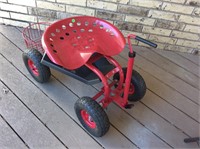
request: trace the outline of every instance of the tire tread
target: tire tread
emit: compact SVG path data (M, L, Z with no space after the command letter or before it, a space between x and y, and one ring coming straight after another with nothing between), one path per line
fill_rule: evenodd
M41 83L44 83L48 81L51 75L51 73L49 67L45 66L46 65L41 64L42 56L40 52L35 49L31 49L23 53L23 55L22 55L24 63L26 67L35 80ZM29 68L28 64L27 60L28 62L28 59L31 59L38 70L39 71L39 75L38 77L33 74Z
M109 130L109 126L110 126L109 120L105 111L104 110L96 101L89 97L83 97L76 101L74 108L76 112L77 116L79 120L86 130L92 134L93 135L97 137L101 137L101 136L105 135L105 133ZM101 128L97 128L97 131L93 131L92 129L87 126L83 120L80 114L80 112L83 108L84 109L91 115L97 126Z

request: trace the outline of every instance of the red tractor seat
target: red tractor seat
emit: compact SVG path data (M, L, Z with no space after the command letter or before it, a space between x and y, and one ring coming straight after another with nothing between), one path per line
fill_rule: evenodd
M113 25L101 19L93 17L85 16L80 16L76 17L73 17L61 20L54 23L48 27L42 37L42 46L50 60L55 63L67 69L73 70L83 66L94 53L99 53L103 55L110 56L116 55L120 53L124 48L126 42L124 37L120 31Z

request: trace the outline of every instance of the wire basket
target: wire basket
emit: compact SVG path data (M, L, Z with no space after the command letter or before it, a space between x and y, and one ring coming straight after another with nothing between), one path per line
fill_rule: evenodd
M44 49L42 47L41 39L43 34L46 29L50 24L51 23L42 22L40 23L33 23L28 26L25 28L24 29L22 33L26 46L29 49L37 49L40 53L44 53Z

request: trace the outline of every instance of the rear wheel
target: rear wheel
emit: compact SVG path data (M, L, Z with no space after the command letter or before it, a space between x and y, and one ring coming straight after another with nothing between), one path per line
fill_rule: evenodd
M131 81L130 90L131 94L129 94L128 99L130 101L136 102L137 101L141 100L144 96L146 92L146 85L144 80L140 74L135 70L133 70L132 73ZM119 73L116 73L113 77L114 80L119 80L120 76L119 78ZM127 68L123 68L123 72L126 79Z
M79 120L85 129L91 134L96 137L100 137L106 134L106 133L109 129L110 124L107 115L104 110L96 101L89 97L84 97L82 98L77 100L74 107L76 114Z
M51 73L49 67L45 66L46 65L41 64L42 56L42 54L35 49L31 49L26 52L24 52L22 56L23 58L24 63L29 72L35 80L41 83L47 82L49 79L51 75Z

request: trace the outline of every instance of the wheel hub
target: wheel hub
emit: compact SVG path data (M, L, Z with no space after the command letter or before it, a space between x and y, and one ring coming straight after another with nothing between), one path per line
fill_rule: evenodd
M96 128L96 124L93 120L91 116L86 112L88 111L82 110L81 111L81 115L84 121L89 127L93 129Z
M135 92L135 88L133 84L131 82L129 90L129 94L133 94Z
M35 76L39 76L39 73L37 68L33 62L32 60L28 59L28 65L30 69Z

